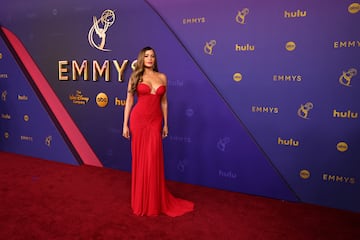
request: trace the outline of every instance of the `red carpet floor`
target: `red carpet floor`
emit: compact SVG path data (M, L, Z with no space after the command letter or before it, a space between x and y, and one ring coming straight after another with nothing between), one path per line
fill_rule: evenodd
M0 153L0 238L8 240L13 239L32 239L36 240L65 239L69 240L76 239L102 239L106 240L117 239L210 239L293 240L299 239L308 240L319 239L330 240L334 239L345 240L355 240L360 239L360 214L346 211L299 203L292 203L260 197L173 182L168 182L168 187L176 196L181 197L194 201L196 205L196 211L180 217L172 218L166 216L152 217L138 217L133 215L130 208L130 173L110 169L87 166L74 166L6 153Z

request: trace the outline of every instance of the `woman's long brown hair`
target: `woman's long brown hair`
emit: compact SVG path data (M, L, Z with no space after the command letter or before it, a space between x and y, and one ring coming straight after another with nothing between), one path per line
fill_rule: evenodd
M153 70L157 72L158 72L157 61L156 54L153 48L149 47L144 47L139 53L137 59L137 61L135 65L135 68L132 73L130 77L131 85L129 92L134 93L136 92L137 85L144 79L142 79L145 69L144 62L145 52L151 50L154 52L155 60Z

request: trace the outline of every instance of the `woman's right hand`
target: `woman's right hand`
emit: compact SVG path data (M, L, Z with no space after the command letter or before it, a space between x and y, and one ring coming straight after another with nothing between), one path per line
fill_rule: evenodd
M131 138L130 137L130 132L128 126L124 126L123 129L123 131L122 136L127 139Z

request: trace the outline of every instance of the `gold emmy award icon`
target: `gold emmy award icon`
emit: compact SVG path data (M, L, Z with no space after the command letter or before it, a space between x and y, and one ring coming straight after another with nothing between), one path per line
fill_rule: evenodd
M46 144L49 148L51 146L52 136L49 136L45 138L45 146Z
M345 85L343 86L351 87L351 81L353 77L357 75L357 70L353 68L352 68L345 72L344 70L343 72L339 79L340 84Z
M241 24L245 24L245 19L246 15L250 14L249 13L249 9L247 8L245 8L240 11L238 11L238 13L235 19L237 20L235 21Z
M309 112L313 107L313 103L309 102L308 101L305 105L301 104L300 108L299 108L297 113L299 117L303 118L304 119L309 119Z
M213 53L213 49L216 44L216 40L210 40L208 43L207 41L204 47L204 52L209 55L212 55Z
M1 97L2 101L6 101L7 95L7 91L6 90L2 92Z
M95 48L102 51L112 51L108 49L103 48L105 47L106 39L106 33L109 27L112 26L115 21L115 15L114 11L110 10L105 10L102 14L99 20L95 17L97 16L93 16L93 24L89 31L88 36L88 40L90 45ZM94 31L101 40L100 43L96 44L94 40Z

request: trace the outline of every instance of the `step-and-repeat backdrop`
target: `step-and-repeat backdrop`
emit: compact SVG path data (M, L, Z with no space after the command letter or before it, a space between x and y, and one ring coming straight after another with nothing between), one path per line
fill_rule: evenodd
M193 0L133 0L79 1L4 0L0 9L1 38L0 43L0 150L76 165L85 164L131 171L130 142L122 137L122 124L127 84L134 62L140 49L149 45L156 50L159 68L168 78L169 124L170 135L164 142L166 177L171 180L286 200L310 203L360 212L360 126L359 121L360 101L360 3L355 1L337 1L225 0L221 1Z

